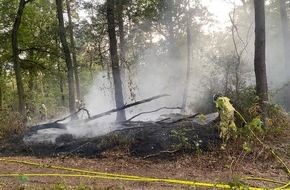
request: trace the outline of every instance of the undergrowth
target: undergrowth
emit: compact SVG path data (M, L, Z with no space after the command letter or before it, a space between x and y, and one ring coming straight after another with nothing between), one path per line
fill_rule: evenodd
M259 103L259 99L256 95L256 92L254 88L248 87L240 91L239 100L234 101L234 105L236 109L235 120L238 127L237 134L231 134L234 135L238 135L237 141L240 142L240 147L247 151L259 144L259 140L263 141L266 143L271 144L272 141L276 141L280 139L284 135L286 131L289 131L289 117L286 111L280 106L276 104L269 102L264 102L265 110L263 114Z
M223 143L220 147L224 155L229 156L239 156L241 153L245 155L250 155L256 158L259 157L268 158L272 154L267 150L269 147L276 148L271 145L278 145L287 139L287 133L288 135L290 130L289 123L289 117L286 111L279 105L269 102L264 102L265 107L265 111L263 114L260 106L258 97L254 88L252 87L241 89L237 98L235 95L228 94L228 97L233 101L233 105L236 109L235 116L235 122L237 129L232 131L230 127L223 128L222 132L218 122L213 124L220 130L220 137ZM175 145L174 149L179 150L189 150L194 151L199 150L199 141L189 141L188 132L184 129L172 131L171 136L176 137L178 141ZM198 151L194 152L199 154L202 152ZM205 115L201 114L201 116L206 117Z
M25 126L22 121L21 117L19 113L5 110L1 110L0 113L0 142L2 142L6 139L15 134L20 134L24 131L25 127Z

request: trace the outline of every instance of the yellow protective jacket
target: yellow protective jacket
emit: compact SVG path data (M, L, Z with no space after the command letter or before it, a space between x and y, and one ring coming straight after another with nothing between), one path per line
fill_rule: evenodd
M234 111L235 109L230 102L230 99L226 97L219 97L216 102L216 107L220 110L225 113L227 112Z

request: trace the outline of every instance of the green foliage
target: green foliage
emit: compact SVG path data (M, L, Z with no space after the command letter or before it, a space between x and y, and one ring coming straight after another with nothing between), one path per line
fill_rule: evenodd
M287 127L289 127L289 121L288 114L284 111L282 107L276 104L273 104L269 102L265 102L266 106L266 117L267 115L265 122L266 122L265 125L267 131L272 132L278 132Z
M175 137L177 138L179 143L176 144L174 148L175 149L179 150L182 149L186 149L191 148L191 145L187 136L186 135L187 131L183 129L179 130L172 130L171 132L171 136Z
M235 175L232 177L232 181L230 182L228 182L228 184L231 188L232 189L241 189L245 190L248 189L248 186L243 184L240 180L239 176Z
M2 141L14 134L18 134L22 133L25 128L25 127L23 124L21 117L18 113L4 110L5 111L0 111L0 141Z
M234 106L236 110L235 117L235 122L238 127L236 131L234 130L230 131L225 128L221 128L221 130L225 130L231 142L234 141L240 143L238 147L243 149L246 152L250 152L259 140L258 139L270 140L281 135L281 132L285 131L285 129L289 128L289 121L287 113L282 109L279 105L268 102L264 102L265 109L266 113L262 113L260 105L258 101L259 100L253 87L250 87L241 89L240 94L240 98L237 100L235 96L231 97L231 100L234 100ZM222 145L222 149L226 149L226 145Z
M101 143L107 144L105 143L111 144L118 145L116 146L121 148L121 150L125 150L125 153L130 152L130 150L129 152L131 146L132 146L133 141L124 137L123 137L119 135L112 135L110 136L105 140Z
M199 116L198 114L198 118L202 121L200 122L206 123L206 116L204 114L200 114Z
M238 98L234 92L233 95L230 95L230 98L233 102L233 104L236 110L243 116L245 120L249 121L258 115L254 115L248 110L252 109L256 109L258 104L258 96L256 95L256 91L254 86L248 86L250 87L245 87L240 89L239 92L239 96ZM240 123L244 122L240 120L242 118L236 117ZM241 124L240 126L242 126Z
M252 127L255 126L260 126L258 127L254 128L258 130L260 129L257 129L263 125L263 129L267 132L271 133L276 131L276 132L280 131L288 126L288 115L282 107L276 104L269 102L264 102L266 112L262 114L261 108L259 103L259 99L256 94L255 87L248 87L241 89L238 100L234 95L231 99L234 103L234 106L238 112L235 117L237 125L241 128L245 125L245 121L250 122ZM263 114L265 117L265 121L263 121Z
M246 142L244 142L243 145L243 150L246 150L244 151L249 152L251 149L248 143Z
M22 174L18 176L18 178L21 182L22 183L24 184L27 183L28 179L29 181L29 177L25 175L22 175Z
M191 130L181 129L179 130L172 130L170 134L170 136L178 138L177 139L177 143L172 147L174 150L174 151L178 150L179 151L192 151L192 150L196 151L197 154L200 154L202 151L200 147L201 141L197 134L191 137L189 136L192 135L188 132Z
M233 138L231 139L236 139L237 135L237 129L235 125L232 125L227 122L229 121L220 121L219 125L220 129L220 136L226 143L229 139Z

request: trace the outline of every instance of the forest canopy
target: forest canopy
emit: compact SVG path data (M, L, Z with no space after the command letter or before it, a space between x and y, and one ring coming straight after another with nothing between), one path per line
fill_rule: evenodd
M164 106L173 107L181 107L185 113L208 113L213 111L212 95L216 93L224 94L236 102L243 98L245 90L256 86L254 66L255 46L255 11L253 1L237 0L219 1L220 5L228 7L228 12L222 17L217 13L218 3L213 1L191 0L124 0L114 1L82 0L78 1L70 0L0 0L0 39L1 43L0 52L0 109L12 112L19 112L24 118L28 109L33 123L41 122L40 109L44 104L47 110L47 119L58 118L64 114L72 113L77 109L75 102L81 100L92 115L117 107L121 107L127 103L165 93L171 96L155 104L145 105L117 116L121 120L149 106L151 110ZM285 110L290 110L290 103L287 94L289 87L289 29L288 20L289 2L284 0L265 1L266 49L265 60L269 93L269 101L280 104Z

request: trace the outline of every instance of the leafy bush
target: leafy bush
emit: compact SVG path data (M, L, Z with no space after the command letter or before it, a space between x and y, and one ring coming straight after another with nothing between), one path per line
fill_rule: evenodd
M289 130L289 120L288 115L281 106L268 102L264 102L265 109L265 113L262 112L259 102L258 103L259 99L256 95L255 87L248 87L241 90L238 98L234 96L230 97L233 102L236 109L235 121L238 127L236 134L231 134L232 137L238 136L237 142L240 142L238 147L242 147L244 150L249 151L253 145L259 143L259 139L263 139L268 142L282 134L284 130Z
M19 114L16 112L14 112L6 110L2 110L1 112L0 110L0 141L2 141L14 134L18 134L22 133L25 128L25 127L22 121L20 114Z

